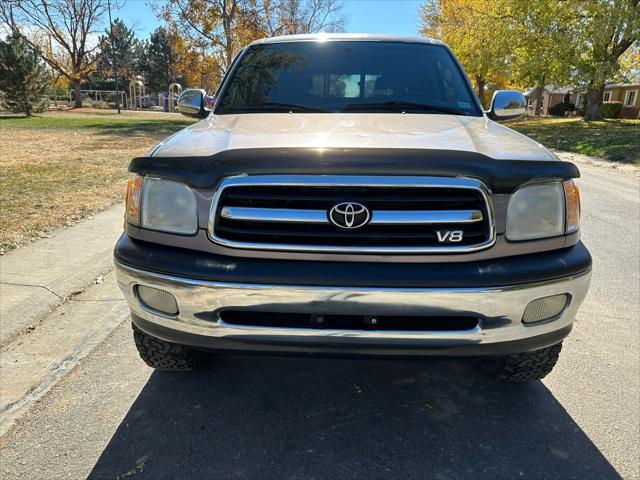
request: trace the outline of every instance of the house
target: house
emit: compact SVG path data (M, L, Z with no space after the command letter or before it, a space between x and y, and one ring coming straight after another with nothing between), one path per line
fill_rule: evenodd
M640 81L634 81L636 82L626 83L610 84L605 87L603 95L603 101L618 101L622 103L622 108L618 116L619 118L640 119Z
M531 115L549 115L549 108L553 107L561 103L566 101L578 106L586 93L586 90L569 87L557 87L553 85L548 85L543 88L537 87L530 89L524 93L528 101L528 113ZM605 86L603 94L603 101L618 101L622 103L622 108L618 116L620 118L628 118L633 119L640 118L640 81L637 80L632 82L626 83L609 84ZM540 105L537 104L540 97Z
M569 87L560 87L552 85L548 85L543 88L538 87L533 88L523 93L528 100L528 113L531 115L541 115L545 116L549 114L549 109L565 101L565 97L569 103L576 105L580 98L581 94L577 89Z

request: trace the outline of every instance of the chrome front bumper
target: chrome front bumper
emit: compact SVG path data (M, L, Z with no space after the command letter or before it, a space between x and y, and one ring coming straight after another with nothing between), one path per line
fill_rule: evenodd
M481 289L477 288L351 288L237 284L200 281L143 271L116 262L117 279L135 317L141 319L147 327L154 327L150 333L175 342L213 347L226 341L234 343L293 345L310 347L330 345L334 348L353 346L388 349L457 346L456 354L465 354L464 346L493 345L543 337L548 334L565 332L556 342L569 332L578 309L586 295L590 280L590 272L549 282ZM340 330L304 328L281 328L228 325L216 313L228 308L266 311L318 314L369 315L474 316L480 318L479 326L470 330L456 331L418 331ZM532 300L561 293L569 294L570 301L562 313L550 321L528 326L521 321L525 308ZM175 316L162 315L145 307L137 298L136 285L155 287L172 293L178 301L179 313Z

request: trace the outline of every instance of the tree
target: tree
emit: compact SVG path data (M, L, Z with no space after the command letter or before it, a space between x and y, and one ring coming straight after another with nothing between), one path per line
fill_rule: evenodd
M146 61L142 72L145 78L145 84L150 91L155 92L166 91L169 85L177 79L173 69L175 61L175 53L171 43L170 35L166 28L159 27L151 33L146 52Z
M282 35L314 33L322 31L329 32L343 31L346 26L346 18L341 14L342 4L340 0L263 0L262 5L261 23L269 36Z
M25 27L24 33L28 43L39 51L44 61L62 76L68 79L72 85L75 95L75 107L82 107L80 90L82 81L92 70L97 59L95 53L100 44L91 45L91 36L95 33L95 29L101 22L106 9L106 0L4 0L0 5L0 14L7 23Z
M250 10L249 5L256 2L249 0L169 0L160 12L170 26L173 32L181 32L184 40L192 49L202 46L210 51L210 55L214 57L221 73L227 69L235 55L245 43L261 36L256 9Z
M504 10L505 0L428 0L420 9L420 23L419 31L422 35L441 39L451 47L475 85L479 99L486 107L485 88L488 83L506 84L510 82L510 65L512 61L512 53L508 43L508 37L504 28L505 22L499 20Z
M216 58L210 54L205 42L188 42L180 36L172 34L170 38L175 57L173 68L176 76L186 86L197 86L211 92L215 91L221 80L221 72Z
M636 82L640 81L640 41L636 41L620 58L620 71L617 79L623 81Z
M605 82L615 77L620 67L620 58L636 41L640 40L640 0L574 0L567 6L577 12L579 29L576 36L578 56L575 65L579 77L587 83L587 99L584 120L588 121L602 119L602 105Z
M168 0L158 13L166 20L172 32L179 35L185 43L185 51L201 52L200 58L210 64L215 63L219 69L214 76L221 77L228 68L238 51L248 43L259 38L280 34L311 33L322 31L335 31L344 27L345 20L341 13L342 4L340 0Z
M536 105L540 106L543 89L547 84L564 85L570 82L574 69L573 65L576 54L575 35L576 14L562 2L547 0L509 0L501 20L507 22L506 30L509 35L509 44L513 54L513 74L524 84L539 87Z
M119 19L115 19L112 25L112 29L105 29L105 35L101 36L99 42L100 48L96 65L96 74L94 80L94 86L96 81L101 82L103 87L107 87L111 89L115 88L113 83L114 67L116 67L118 77L124 79L129 79L134 76L135 58L135 44L137 43L134 32L125 25L123 21Z
M39 55L20 33L14 31L4 41L0 40L0 90L4 92L4 100L9 110L15 113L26 113L29 117L35 112L40 112L46 110L49 102L48 95L51 85L51 78L46 67L42 62Z

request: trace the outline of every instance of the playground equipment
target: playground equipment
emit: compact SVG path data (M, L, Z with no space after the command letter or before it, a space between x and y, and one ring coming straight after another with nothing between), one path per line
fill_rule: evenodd
M168 88L168 92L162 92L158 94L158 106L162 108L166 112L177 112L176 107L178 99L182 91L181 85L177 83L171 83Z
M126 102L126 92L119 90L102 90L89 89L85 90L80 90L81 98L87 98L94 101L96 104L101 103L107 103L113 101L115 105L115 97L119 95L120 104L125 106ZM69 92L69 103L73 103L74 99L74 91L72 88Z
M141 76L137 76L129 82L129 93L130 103L129 108L134 109L142 109L145 93L144 78Z
M168 90L168 112L176 112L175 108L177 103L177 100L182 92L182 88L180 84L176 83L170 83Z

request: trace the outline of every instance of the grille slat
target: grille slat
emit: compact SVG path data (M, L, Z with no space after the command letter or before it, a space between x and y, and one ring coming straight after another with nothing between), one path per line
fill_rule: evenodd
M406 226L383 226L375 227L371 225L355 231L336 231L335 227L328 225L324 226L315 225L311 228L304 228L300 225L267 223L259 222L234 222L230 225L225 219L218 226L218 232L225 238L233 238L243 241L267 241L272 237L277 237L279 241L293 242L303 244L318 244L318 238L333 240L341 245L349 245L349 241L355 245L365 245L388 244L398 241L410 245L420 245L426 242L435 243L437 236L432 225L427 228L415 227L411 232L407 232ZM473 244L483 240L486 236L482 227L460 227L464 232L463 245ZM443 225L442 229L451 227Z
M216 194L212 207L209 233L213 240L233 247L244 248L325 251L435 252L468 251L488 246L494 241L493 220L491 207L480 183L470 179L415 177L367 177L359 186L357 177L352 177L354 185L345 184L344 177L336 177L337 184L330 184L333 177L296 176L300 183L286 184L280 176L267 177L255 176L224 180ZM368 224L356 229L341 228L331 223L328 214L333 207L346 202L364 205L369 211ZM403 178L410 178L411 182L405 186ZM462 232L452 236L446 233L451 231ZM309 214L309 222L304 221L304 214ZM404 223L408 218L414 221ZM398 184L390 184L397 179Z

